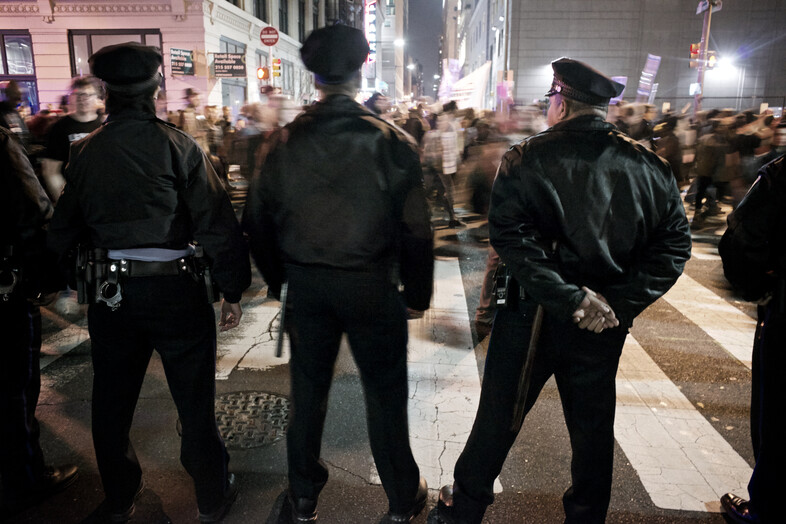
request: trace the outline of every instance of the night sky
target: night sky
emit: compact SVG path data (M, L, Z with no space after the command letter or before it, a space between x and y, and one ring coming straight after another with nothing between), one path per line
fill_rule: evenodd
M436 92L432 90L432 86L440 81L432 79L438 70L439 54L439 39L442 32L442 6L443 0L409 0L409 26L410 34L406 38L409 53L412 58L423 65L424 94L434 97Z

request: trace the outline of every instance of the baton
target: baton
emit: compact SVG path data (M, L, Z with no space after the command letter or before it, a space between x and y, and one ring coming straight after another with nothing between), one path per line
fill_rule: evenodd
M280 314L280 320L278 332L278 337L275 354L276 358L281 358L283 350L283 342L285 330L284 326L285 324L286 303L287 299L288 282L284 282L281 287L280 296L281 307Z
M543 321L544 311L543 306L538 304L533 321L530 340L527 353L519 380L516 398L516 402L514 406L513 419L511 427L511 431L516 433L522 425L525 413L525 406L529 389L534 361Z

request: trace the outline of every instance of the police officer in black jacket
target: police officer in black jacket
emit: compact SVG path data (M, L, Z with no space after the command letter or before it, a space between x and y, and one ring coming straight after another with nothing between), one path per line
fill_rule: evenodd
M622 86L583 63L565 58L553 62L554 79L549 96L548 130L526 140L505 153L493 187L489 216L490 242L512 274L522 295L506 308L497 311L491 332L478 411L470 437L455 467L453 489L444 489L429 522L479 524L487 506L493 502L493 484L522 425L514 416L516 396L539 304L545 310L537 345L529 383L521 384L526 393L525 413L532 407L547 379L555 375L572 447L572 485L562 498L568 524L604 523L610 498L614 447L615 377L622 348L633 319L674 284L689 257L691 243L688 224L677 187L668 164L605 121L609 99L620 94Z
M786 367L786 241L784 234L786 228L786 156L782 155L762 168L757 180L740 204L728 218L728 227L718 246L723 262L725 275L744 299L758 302L758 321L753 343L752 359L751 436L756 463L748 485L749 500L729 492L721 497L721 504L734 523L763 524L783 522L783 509L781 505L783 474L786 467L786 437L782 417L786 396L783 385L783 372Z
M361 31L341 25L312 31L300 51L304 63L314 74L323 99L276 134L265 145L263 165L252 181L243 223L250 236L252 254L274 297L287 281L290 311L286 318L291 344L292 414L288 430L289 493L281 522L314 522L318 495L326 482L329 473L319 457L328 393L342 333L346 333L364 386L371 450L390 505L382 523L408 522L424 508L428 492L409 445L407 414L407 306L418 311L428 309L432 289L433 267L432 234L418 154L410 137L354 101L361 67L370 49ZM399 281L403 283L403 296L398 289Z
M66 184L50 225L49 245L64 258L81 243L91 248L87 273L93 277L89 298L97 297L87 310L94 371L92 418L94 444L111 520L118 523L129 519L134 511L134 501L143 488L142 473L129 437L133 414L152 350L159 352L182 425L181 462L194 481L200 521L213 523L223 517L236 496L234 477L227 470L229 458L217 428L214 413L216 341L214 310L209 302L202 261L210 261L210 273L223 295L219 325L223 331L238 326L242 312L238 301L250 282L250 268L247 249L229 199L204 154L194 139L155 117L154 98L159 88L162 57L157 48L128 43L102 48L89 59L93 74L105 83L108 118L96 131L71 145L70 159L65 172Z
M57 274L55 260L45 252L45 226L52 214L52 206L37 178L20 139L0 126L0 332L3 340L0 369L0 474L3 482L1 521L10 514L40 500L70 485L77 478L77 468L73 465L54 467L46 466L39 442L39 429L35 414L40 388L41 317L38 305L52 300L60 282L51 278Z

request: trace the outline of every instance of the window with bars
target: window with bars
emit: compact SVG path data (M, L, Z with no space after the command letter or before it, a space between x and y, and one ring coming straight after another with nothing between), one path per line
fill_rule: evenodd
M288 19L289 11L288 0L279 0L279 31L288 34L289 32L288 28L289 18Z
M319 0L313 0L313 24L312 29L317 29L319 26Z
M305 41L306 31L306 0L298 0L298 38L301 43Z
M263 21L269 24L268 9L268 0L254 0L253 6L254 8L254 16Z

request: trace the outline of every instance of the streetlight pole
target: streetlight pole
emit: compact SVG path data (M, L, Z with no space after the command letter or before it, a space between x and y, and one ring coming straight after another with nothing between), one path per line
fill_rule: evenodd
M698 77L697 81L699 88L694 97L694 120L697 113L701 110L701 106L704 90L704 78L706 67L708 52L711 18L713 10L718 3L718 0L702 0L707 3L704 18L698 65Z

